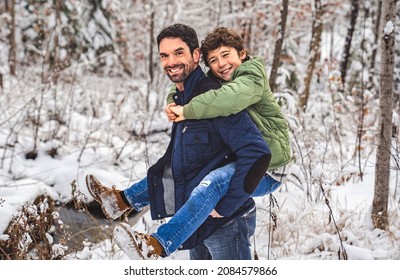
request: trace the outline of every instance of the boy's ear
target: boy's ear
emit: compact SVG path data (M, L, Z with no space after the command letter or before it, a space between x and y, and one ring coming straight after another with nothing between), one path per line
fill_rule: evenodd
M239 57L242 61L243 60L246 58L247 54L247 53L246 49L244 49L240 51L239 53Z

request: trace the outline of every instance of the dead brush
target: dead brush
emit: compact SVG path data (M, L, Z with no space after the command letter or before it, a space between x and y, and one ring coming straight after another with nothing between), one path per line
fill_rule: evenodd
M66 243L69 239L69 234L66 230L67 226L60 219L58 210L53 210L48 198L42 196L32 203L28 203L24 204L11 221L5 233L0 240L0 258L11 260L51 260L62 259L67 250Z

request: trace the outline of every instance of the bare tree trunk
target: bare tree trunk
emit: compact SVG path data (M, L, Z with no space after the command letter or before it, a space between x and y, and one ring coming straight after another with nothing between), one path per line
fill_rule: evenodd
M289 0L282 0L281 19L280 24L280 28L278 32L278 38L275 44L275 48L274 53L272 66L271 70L269 83L270 83L271 90L274 92L276 89L276 82L277 72L280 65L280 59L283 43L285 32L288 13L288 8Z
M153 50L154 50L153 46L155 45L154 36L155 31L154 31L155 11L153 5L154 4L151 4L150 19L149 42L150 40L149 49L149 73L150 83L151 85L154 79L154 54Z
M8 0L6 0L2 3L4 4L0 4L0 14L3 14L7 12L8 10ZM4 89L3 88L3 75L0 71L0 90ZM0 95L2 92L1 90Z
M149 53L148 51L149 62L148 66L149 72L149 77L147 85L147 100L146 104L147 108L147 111L150 111L150 100L151 90L153 85L154 75L154 59L153 61L154 51L153 53L155 43L154 40L154 30L155 12L154 8L153 3L151 3L150 8L150 16L149 23L150 27L149 34Z
M241 34L242 39L247 43L248 51L250 53L252 53L252 46L253 42L252 37L252 33L253 17L249 17L245 16L246 17L242 18L240 22ZM242 8L246 15L251 14L251 11L254 6L255 2L255 0L251 0L253 1L242 1Z
M352 0L352 5L350 19L350 25L348 29L344 47L340 69L342 82L343 86L342 87L343 92L344 90L345 82L346 78L348 65L349 61L351 45L357 19L359 11L359 0Z
M300 96L299 102L299 106L305 111L306 109L309 97L310 87L315 66L317 60L319 56L320 51L321 33L322 35L323 25L322 19L324 12L322 8L321 0L315 0L315 15L313 19L312 30L312 38L310 44L310 55L308 63L307 71L304 83L304 88L303 92Z
M370 72L369 81L372 87L373 81L373 77L374 77L376 73L375 68L376 58L378 49L379 33L381 21L381 18L382 0L375 0L378 1L378 7L376 13L376 18L374 32L375 37L374 42L374 48L371 55Z
M44 57L42 79L42 83L50 82L48 81L52 80L57 82L60 70L59 52L59 36L61 28L61 18L60 16L61 4L60 0L53 0L55 15L56 24L52 32L54 35L52 44L47 44L47 50Z
M395 52L395 68L394 73L395 71L394 90L394 109L399 115L400 113L400 50L399 46L397 46ZM397 13L397 19L400 19L400 5L396 5L398 6ZM400 37L400 33L398 30L397 32L397 36L395 39L395 41L399 42ZM399 127L397 125L396 130L398 131ZM399 27L400 25L399 23L397 23L397 27Z
M60 58L60 51L59 36L61 33L61 0L54 0L55 11L56 19L55 33L54 40L54 77L53 81L57 81L59 76L59 72L61 71Z
M379 111L380 115L378 131L379 130L375 172L375 186L372 210L372 220L375 227L383 230L387 228L388 224L388 206L391 152L393 99L394 77L394 65L395 35L394 28L395 24L396 0L387 0L382 2L382 26L383 30L381 40L381 65L380 82Z
M9 64L10 72L11 76L16 74L16 47L15 26L15 0L10 0L9 3L9 13L11 17L10 27L9 42L10 40L9 60Z

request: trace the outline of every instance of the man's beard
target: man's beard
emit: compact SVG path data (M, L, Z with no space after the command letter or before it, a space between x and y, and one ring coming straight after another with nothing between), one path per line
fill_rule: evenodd
M194 69L194 64L192 61L189 65L185 65L181 64L182 65L176 65L173 67L169 67L165 68L165 72L169 78L173 83L180 83L184 81ZM182 67L182 72L181 72L178 74L171 74L168 70L168 68L173 68L177 66Z

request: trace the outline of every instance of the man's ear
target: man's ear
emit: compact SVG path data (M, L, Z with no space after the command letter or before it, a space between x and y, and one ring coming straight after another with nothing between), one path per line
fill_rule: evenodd
M199 63L200 59L200 50L201 49L197 48L193 51L193 58L195 62L195 63Z

